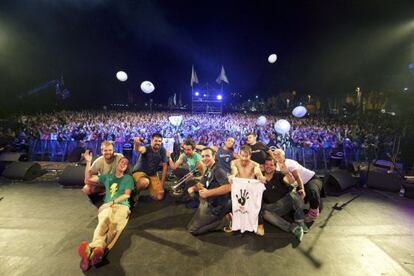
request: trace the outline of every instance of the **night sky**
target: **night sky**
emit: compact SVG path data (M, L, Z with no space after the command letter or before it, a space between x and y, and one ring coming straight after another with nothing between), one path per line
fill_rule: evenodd
M0 4L0 92L4 103L17 104L13 99L20 98L20 103L37 101L36 96L24 96L30 90L49 80L57 79L63 76L66 86L71 92L70 102L85 106L115 102L126 102L128 90L134 93L135 100L147 100L151 97L157 102L166 102L170 95L182 93L184 102L191 96L190 77L193 63L201 84L214 83L223 64L231 85L223 87L226 92L240 92L246 98L256 95L265 97L296 89L299 93L323 96L350 93L359 85L363 91L376 90L397 90L407 86L411 88L414 76L410 76L408 65L414 62L414 1L245 1L121 1L87 0L2 0ZM157 88L149 97L140 92L139 84L146 79L152 81ZM129 78L127 82L121 83L114 77L118 70L127 71ZM269 64L266 57L274 52L279 56L276 64ZM40 92L53 98L53 88Z

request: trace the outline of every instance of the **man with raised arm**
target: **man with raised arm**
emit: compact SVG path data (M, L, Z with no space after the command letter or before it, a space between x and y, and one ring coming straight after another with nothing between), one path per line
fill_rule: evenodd
M128 167L128 159L124 157L120 158L116 166L115 172L98 176L91 173L91 166L92 154L88 149L84 155L86 161L85 176L85 184L92 186L97 186L104 187L106 193L104 203L98 210L98 224L94 232L92 242L83 241L79 246L78 252L81 258L80 267L83 271L87 271L89 267L98 264L102 259L105 253L112 248L128 221L130 210L130 205L129 200L131 193L134 189L134 182L131 176L124 174Z
M162 200L164 197L164 185L167 174L167 157L165 148L161 146L162 142L162 134L156 133L151 136L151 145L141 146L142 139L139 137L134 138L134 149L140 153L140 155L135 168L134 169L133 177L136 184L137 193L138 192L149 187L151 197L156 200ZM161 164L162 170L161 181L157 174L158 168Z
M101 144L101 153L102 155L95 160L90 168L90 173L93 175L103 175L115 172L117 165L119 161L123 156L123 155L119 153L115 153L113 143L110 141L103 141ZM104 188L94 185L90 185L86 183L85 184L82 190L84 193L88 195L92 203L96 204L100 203L103 197L99 195L99 194L104 192Z

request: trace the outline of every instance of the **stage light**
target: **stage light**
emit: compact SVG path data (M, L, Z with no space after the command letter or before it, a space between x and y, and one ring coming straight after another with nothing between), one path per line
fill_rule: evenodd
M217 95L216 99L217 97L217 100L222 100L222 95Z
M207 94L203 94L204 97L207 97Z
M199 92L195 92L195 96L199 96Z
M257 95L254 97L257 99L260 97Z
M408 88L406 86L403 91L406 92L408 91Z

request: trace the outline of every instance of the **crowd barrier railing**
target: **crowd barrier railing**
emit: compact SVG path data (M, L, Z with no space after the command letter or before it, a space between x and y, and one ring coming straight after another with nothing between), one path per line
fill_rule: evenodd
M46 140L36 139L31 141L29 149L29 158L33 161L48 161L63 162L67 160L69 154L78 147L82 146L90 150L91 150L94 156L100 155L100 145L101 141L88 141L81 145L81 141L66 141ZM317 149L295 146L290 146L285 149L286 157L297 161L304 166L312 170L322 170L327 171L334 165L331 157L338 149L327 148ZM347 166L351 165L354 162L368 161L368 156L367 149L362 147L343 147L345 148L340 150L342 157L342 165ZM126 143L118 142L114 143L115 152L121 153L128 157L133 165L135 164L139 154L130 148L128 150L124 147ZM376 152L376 156L381 155Z

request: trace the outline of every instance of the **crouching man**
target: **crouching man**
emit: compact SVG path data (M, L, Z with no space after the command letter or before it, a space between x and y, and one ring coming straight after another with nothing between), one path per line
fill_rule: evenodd
M98 264L102 259L105 253L112 248L128 221L130 210L129 198L134 188L134 182L132 176L124 174L128 167L128 159L123 157L119 160L116 166L115 172L100 176L92 175L90 170L92 157L92 153L86 150L84 157L86 161L85 176L85 184L88 185L104 186L106 193L104 203L98 210L98 224L94 232L93 238L91 243L84 241L79 245L78 251L81 258L80 267L83 271L87 271L89 267Z
M200 204L194 216L188 225L188 229L191 234L196 235L202 234L211 231L222 230L226 227L228 227L231 222L230 216L225 216L231 210L230 197L231 185L229 182L225 171L215 164L215 151L208 147L203 149L201 156L206 169L199 183L187 189L190 195L192 195L196 192L198 192L200 200Z

